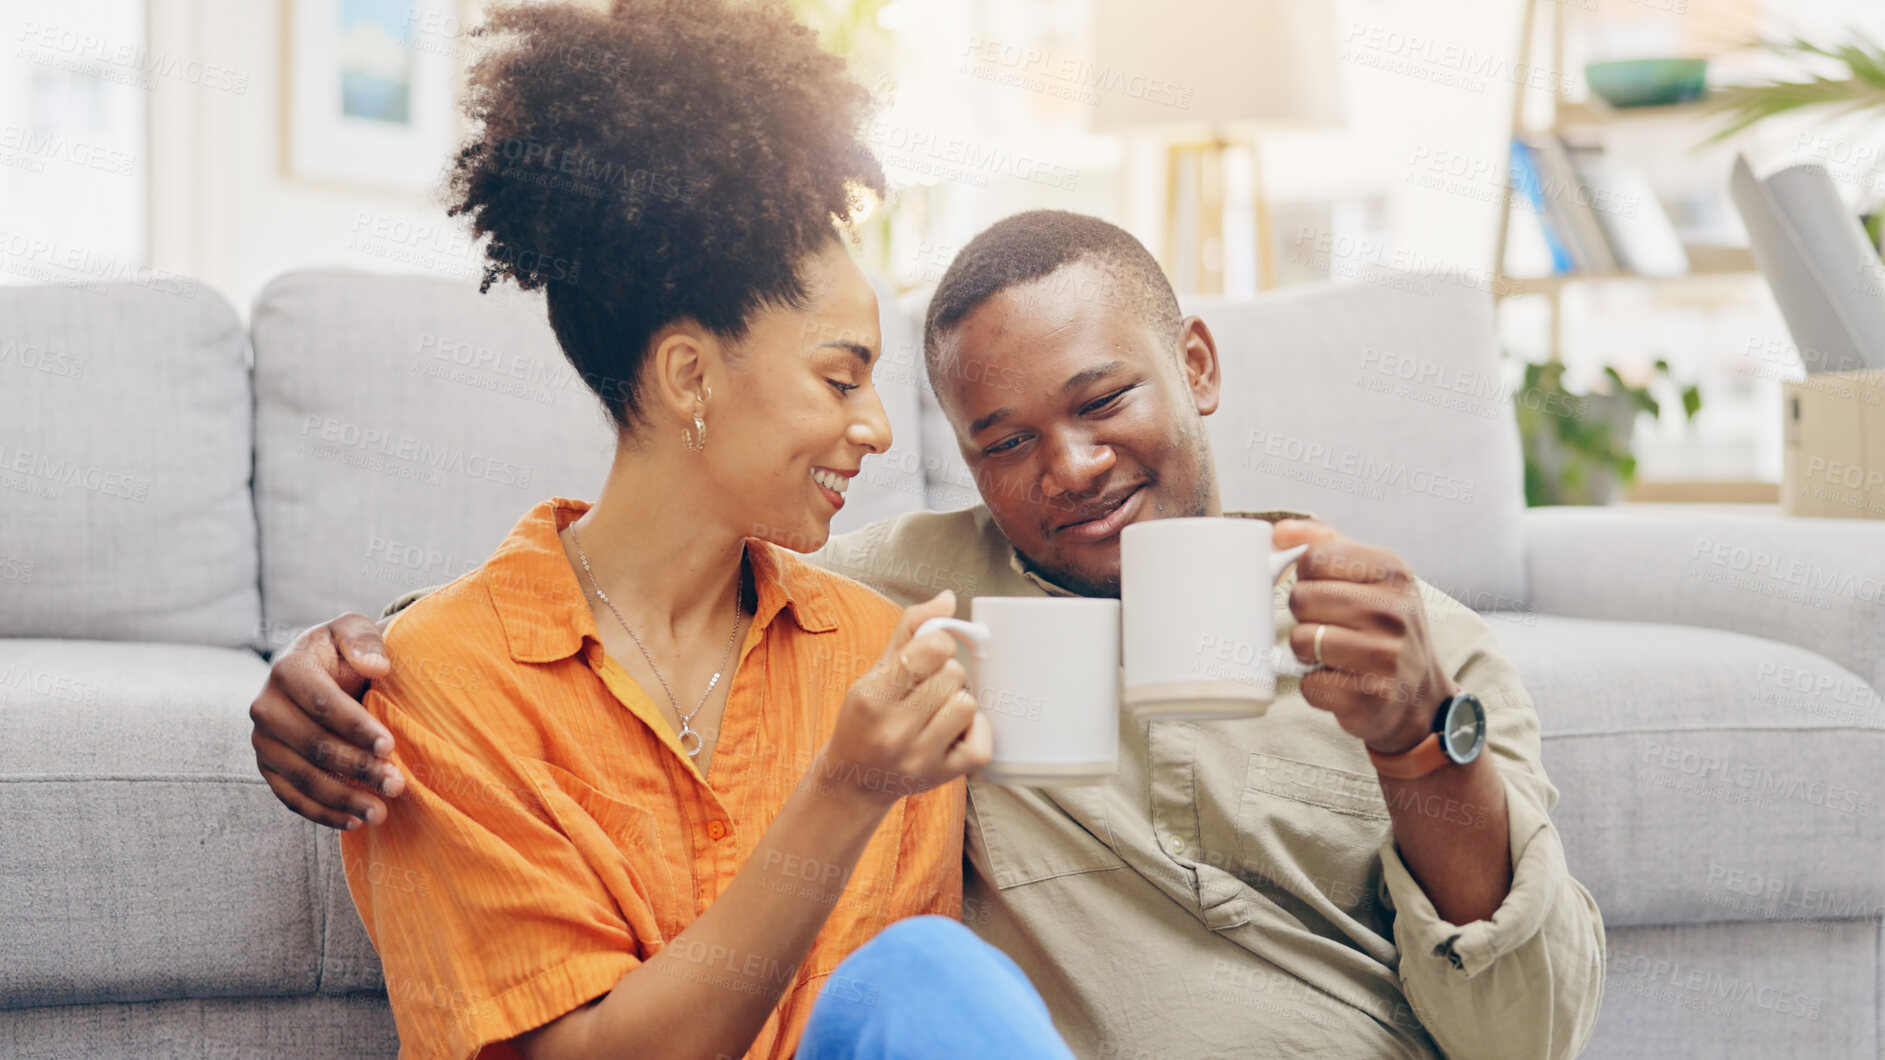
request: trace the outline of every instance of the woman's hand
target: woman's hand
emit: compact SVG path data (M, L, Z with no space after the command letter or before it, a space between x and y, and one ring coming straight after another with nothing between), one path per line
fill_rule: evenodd
M836 727L814 767L817 782L863 795L867 801L887 805L902 797L937 787L987 764L992 753L992 731L965 685L966 672L956 658L957 641L941 630L916 638L913 633L926 620L955 614L955 595L947 589L930 600L905 609L878 662L848 691Z

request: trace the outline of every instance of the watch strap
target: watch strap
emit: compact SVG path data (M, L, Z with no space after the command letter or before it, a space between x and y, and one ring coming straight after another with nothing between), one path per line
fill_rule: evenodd
M1382 754L1369 747L1368 754L1378 773L1383 776L1404 780L1418 779L1437 771L1451 761L1441 744L1440 736L1438 732L1430 734L1408 751L1392 755Z

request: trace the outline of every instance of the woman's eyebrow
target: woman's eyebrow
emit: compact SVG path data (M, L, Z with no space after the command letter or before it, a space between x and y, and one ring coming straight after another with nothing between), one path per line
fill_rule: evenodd
M842 340L830 340L818 344L815 348L836 348L850 351L857 356L865 368L869 368L875 355L870 348L859 343Z

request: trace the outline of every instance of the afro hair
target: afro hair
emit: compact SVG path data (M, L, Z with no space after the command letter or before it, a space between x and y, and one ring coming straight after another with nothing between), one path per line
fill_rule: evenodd
M640 418L640 372L655 333L684 319L734 342L743 337L754 311L767 306L803 306L807 293L800 269L860 206L864 192L885 193L883 170L860 138L872 98L777 0L615 0L607 11L579 3L513 3L495 8L474 34L484 46L471 69L466 109L477 130L457 151L449 177L449 215L469 214L474 237L489 236L481 292L506 275L524 290L544 288L549 320L563 351L621 430L632 431Z

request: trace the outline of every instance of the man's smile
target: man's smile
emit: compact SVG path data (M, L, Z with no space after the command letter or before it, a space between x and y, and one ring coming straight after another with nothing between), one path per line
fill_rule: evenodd
M1148 483L1141 482L1110 497L1079 506L1068 519L1052 529L1050 535L1087 543L1108 539L1134 520L1142 507L1145 489Z

